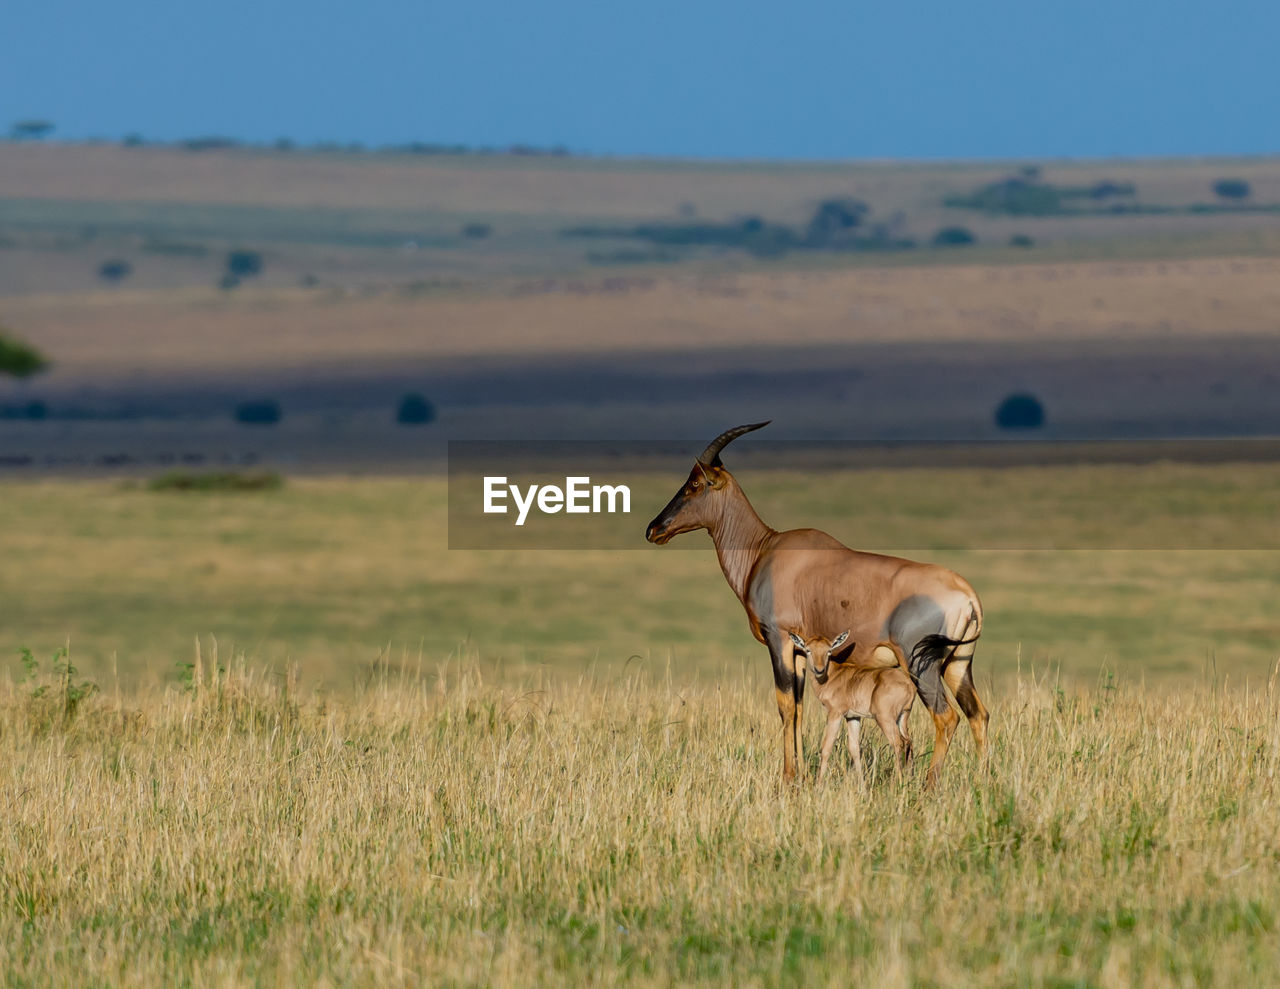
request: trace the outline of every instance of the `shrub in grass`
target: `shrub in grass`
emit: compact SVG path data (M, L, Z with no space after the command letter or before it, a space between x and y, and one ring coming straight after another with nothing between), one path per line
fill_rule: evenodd
M17 684L22 694L28 723L33 735L41 736L60 728L66 729L84 703L100 689L95 682L79 678L79 672L72 662L68 648L60 648L53 655L48 667L43 667L30 649L23 647L18 653L24 671Z

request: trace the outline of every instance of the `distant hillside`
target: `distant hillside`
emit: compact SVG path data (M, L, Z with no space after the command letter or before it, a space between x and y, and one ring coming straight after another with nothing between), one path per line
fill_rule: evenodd
M258 250L264 262L255 285L432 286L440 279L483 284L498 278L619 268L824 267L875 264L1038 261L1280 254L1280 158L1028 163L785 163L599 159L552 156L277 150L200 145L196 148L0 142L0 295L88 290L105 285L144 290L223 284L230 250Z

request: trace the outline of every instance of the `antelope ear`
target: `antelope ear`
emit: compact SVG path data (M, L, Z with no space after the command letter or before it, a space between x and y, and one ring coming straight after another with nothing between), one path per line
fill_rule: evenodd
M790 639L796 648L803 652L808 653L804 642L795 632L789 632Z
M849 630L844 630L831 644L830 649L833 651L844 643L848 637L849 633Z

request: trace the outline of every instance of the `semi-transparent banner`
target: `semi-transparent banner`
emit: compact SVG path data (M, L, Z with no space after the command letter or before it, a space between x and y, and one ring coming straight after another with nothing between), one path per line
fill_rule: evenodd
M868 550L1027 549L1280 549L1280 440L1068 444L1028 443L874 445L853 443L766 441L752 437L722 454L731 479L703 476L695 461L701 447L695 442L453 442L449 443L448 518L449 549L647 549L646 526L664 511L671 526L702 525L721 528L721 548L731 547L733 533L759 531L741 521L753 516L775 529L819 527L851 547ZM706 549L713 544L704 530L672 537L672 547Z

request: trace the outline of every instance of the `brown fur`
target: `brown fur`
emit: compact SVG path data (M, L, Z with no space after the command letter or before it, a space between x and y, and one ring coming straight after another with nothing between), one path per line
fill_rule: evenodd
M954 692L970 723L979 752L985 752L987 713L974 688L970 668L975 643L981 631L982 609L976 593L964 578L944 567L850 549L818 529L774 530L762 521L731 473L720 463L719 450L734 438L763 424L729 430L716 439L698 460L685 483L647 528L646 539L661 545L680 533L708 529L726 580L744 607L752 634L770 649L783 734L783 779L795 780L803 760L800 730L806 670L785 630L794 630L804 639L837 628L849 629L849 641L840 647L839 661L856 669L898 667L908 672L935 722L935 741L928 782L935 782L958 720L942 683ZM915 622L907 636L894 631L894 617L914 602L924 608L927 617ZM913 654L923 637L944 638L949 646L927 654Z
M822 745L818 781L825 778L829 757L843 722L846 726L849 754L860 781L864 781L860 744L861 719L873 718L884 733L895 754L895 776L900 780L912 752L908 725L916 691L908 674L900 668L861 668L847 664L830 662L832 640L819 636L796 645L796 651L808 657L811 670L814 674L818 697L828 714Z

